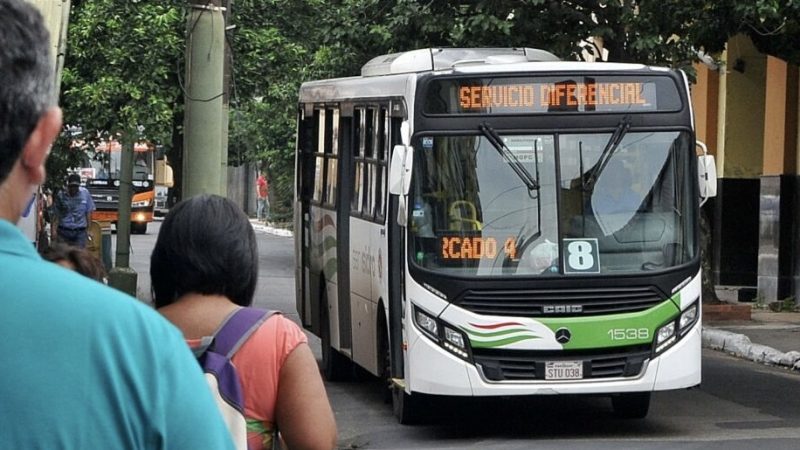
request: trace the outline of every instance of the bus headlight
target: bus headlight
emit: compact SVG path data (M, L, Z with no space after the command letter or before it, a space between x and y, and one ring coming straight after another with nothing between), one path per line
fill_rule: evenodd
M464 336L461 332L447 326L444 326L444 335L445 339L443 345L448 350L464 359L469 359Z
M671 346L686 334L698 320L699 314L699 308L697 300L681 313L677 320L673 320L663 326L656 331L655 346L655 354L657 355L661 353Z
M434 340L438 341L438 325L435 318L434 318L421 310L416 308L414 316L416 325L425 333Z
M665 325L659 329L656 334L656 353L660 353L675 341L675 323L674 321Z
M419 329L429 338L451 353L465 360L470 361L470 354L468 344L468 340L462 331L442 320L434 317L415 306L413 316L415 325Z
M683 334L689 329L697 322L698 316L698 304L699 303L695 302L681 314L679 321L679 334Z

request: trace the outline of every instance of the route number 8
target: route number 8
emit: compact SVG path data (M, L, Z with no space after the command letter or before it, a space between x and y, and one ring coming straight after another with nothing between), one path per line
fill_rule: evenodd
M570 273L574 273L578 272L583 273L599 273L599 266L597 246L597 239L575 239L573 240L565 240L567 262L566 272Z

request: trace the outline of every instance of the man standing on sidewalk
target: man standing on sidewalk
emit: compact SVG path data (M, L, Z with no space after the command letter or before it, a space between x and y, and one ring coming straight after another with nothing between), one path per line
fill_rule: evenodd
M56 229L58 239L65 243L82 248L86 248L87 238L87 229L91 222L91 214L95 209L95 205L89 191L80 185L80 176L76 174L69 174L67 181L67 191L61 190L56 196L54 202L54 219L51 228L52 239L56 239Z
M257 216L258 220L263 220L265 223L269 218L269 212L270 208L268 195L269 191L269 187L263 171L261 171L256 183L257 197Z
M134 449L233 449L231 439L200 368L179 331L148 306L114 289L52 263L43 261L24 234L15 226L37 186L45 180L45 165L52 143L61 129L61 111L53 99L53 69L49 52L49 37L38 11L23 0L0 0L0 155L0 300L3 309L0 318L3 347L3 370L0 374L0 449L58 448L67 450L117 448Z

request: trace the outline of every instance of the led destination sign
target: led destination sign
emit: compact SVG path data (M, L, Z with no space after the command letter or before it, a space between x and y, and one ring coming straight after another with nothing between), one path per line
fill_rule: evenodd
M680 109L681 103L676 87L669 77L592 77L580 76L567 79L551 77L533 78L480 78L435 80L431 83L424 111L429 114L497 114L565 112L638 112L675 111Z
M463 110L484 109L491 107L510 108L531 108L538 106L547 109L573 107L577 108L589 106L618 105L649 110L656 109L652 86L637 82L627 82L625 83L602 83L586 84L582 83L542 84L517 84L493 86L462 86L459 90L459 105Z
M509 259L513 260L517 260L517 246L516 239L512 237L508 237L504 242L500 242L495 238L491 237L471 236L460 236L442 236L440 239L440 257L443 261L464 260L494 260L500 254Z

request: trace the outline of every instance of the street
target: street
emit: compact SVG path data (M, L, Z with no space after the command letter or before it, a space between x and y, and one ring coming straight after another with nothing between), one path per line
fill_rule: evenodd
M689 448L732 449L772 449L795 448L800 437L800 375L784 369L769 367L734 358L713 350L703 349L703 383L700 389L655 393L647 419L630 421L614 418L608 398L580 398L558 397L477 399L443 399L434 404L437 411L433 423L422 426L404 426L396 423L390 405L383 403L381 382L366 376L361 381L326 383L326 388L336 415L340 448L491 449L564 448L637 449L642 448L665 449ZM255 305L280 310L295 320L294 275L293 239L257 232L260 255L260 273ZM149 227L147 235L132 235L131 265L139 274L139 299L149 300L148 258L161 223L155 222ZM310 335L310 345L319 359L319 340Z

